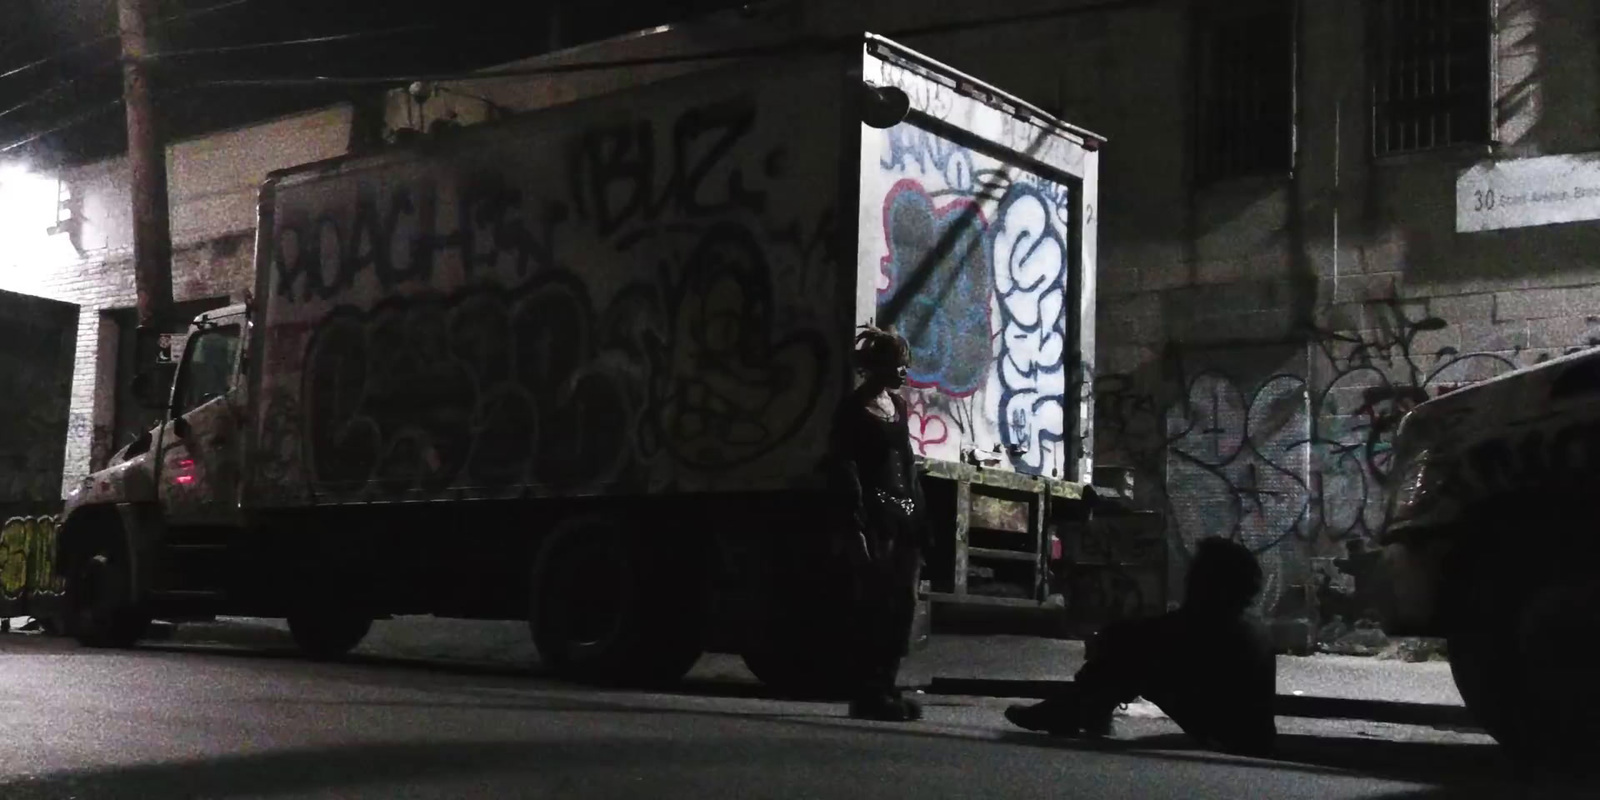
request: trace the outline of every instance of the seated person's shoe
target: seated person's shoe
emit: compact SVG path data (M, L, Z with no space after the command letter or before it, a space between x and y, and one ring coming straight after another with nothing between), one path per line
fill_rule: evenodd
M1103 712L1099 711L1083 711L1080 716L1081 734L1086 737L1095 738L1106 738L1114 735L1114 726L1113 721L1114 707L1106 707Z
M1004 713L1005 718L1013 724L1026 730L1062 736L1073 736L1078 734L1080 729L1074 716L1065 709L1046 702L1030 705L1011 705Z

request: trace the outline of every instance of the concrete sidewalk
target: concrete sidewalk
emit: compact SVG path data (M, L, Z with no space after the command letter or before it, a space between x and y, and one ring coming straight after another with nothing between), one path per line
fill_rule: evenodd
M1282 656L1278 657L1278 689L1281 695L1459 707L1463 706L1445 661L1413 663L1367 657L1317 655L1308 657ZM1068 680L1083 663L1083 643L1014 636L940 636L906 662L902 676L908 684L926 686L938 680L1035 681ZM537 654L524 623L449 620L426 617L410 617L376 623L357 653L388 658L435 660L530 668L537 664ZM283 620L226 618L215 623L179 625L173 636L175 641L273 647L292 647ZM737 656L706 655L689 676L699 680L754 681Z

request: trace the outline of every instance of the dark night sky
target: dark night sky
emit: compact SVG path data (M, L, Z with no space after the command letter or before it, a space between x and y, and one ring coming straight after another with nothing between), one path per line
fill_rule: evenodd
M183 50L418 26L427 29L362 40L163 59L153 73L163 134L172 139L344 99L352 89L313 87L185 88L196 79L393 75L477 69L548 50L550 0L246 0L242 4L188 17L182 15L225 4L231 0L154 0L154 17L175 19L151 26L152 50ZM121 95L115 0L0 0L0 74L70 49L66 55L0 81L0 148L99 108L101 115L0 157L24 155L40 160L86 161L123 151L123 111L105 105ZM728 0L560 0L563 4L562 43L581 43L742 4ZM105 40L78 48L100 36Z

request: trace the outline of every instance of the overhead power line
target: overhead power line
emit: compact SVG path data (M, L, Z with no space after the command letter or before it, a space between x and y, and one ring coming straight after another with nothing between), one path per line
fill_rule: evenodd
M788 55L806 52L823 52L837 48L835 44L813 42L734 48L701 53L616 59L561 64L506 68L469 72L372 76L318 76L299 78L254 78L205 80L189 84L195 86L237 87L242 86L335 86L403 84L419 81L441 82L595 71L633 67L754 57Z
M117 98L73 117L62 123L0 146L0 155L17 149L50 135L76 126L87 122L121 106L122 98Z
M206 16L253 2L255 0L226 0L220 3L190 11L181 12L162 17L158 17L153 20L153 24L157 26L175 22L186 21Z
M116 43L119 39L119 34L114 32L89 39L62 49L33 61L0 72L0 80L29 72L67 56L109 43ZM154 24L158 25L184 21L205 16L249 3L255 0L227 0L221 3L190 11L182 12L155 19Z
M442 82L571 73L690 62L817 53L858 47L861 41L855 37L813 37L780 44L734 48L690 54L641 57L451 73L374 76L319 76L303 78L271 78L211 80L188 83L186 88L258 86L263 87L406 84L417 81ZM1008 26L1101 12L1160 5L1169 0L1099 0L1056 9L905 28L885 34L889 39L908 39L985 28ZM157 53L152 57L175 58L180 56L271 48L392 35L424 27L410 26L369 32L357 32L299 39ZM45 137L91 120L122 104L120 98L56 125L0 147L0 153L8 152ZM157 19L158 24L192 19L246 4L254 0L230 0L210 6ZM23 72L73 51L118 38L115 34L82 43L41 60L1 73L0 79ZM52 89L0 113L0 117L38 102L56 89ZM159 94L174 94L172 89Z
M750 58L766 58L846 50L860 46L857 37L811 37L778 44L731 48L697 53L612 59L559 64L497 68L468 72L366 76L327 76L224 79L196 81L187 85L197 87L251 87L397 85L415 82L446 82L586 72L670 64ZM986 28L1018 25L1107 11L1120 10L1163 4L1169 0L1102 0L1048 10L913 27L885 33L886 38L900 40Z
M56 83L44 90L8 108L0 110L0 119L32 106L59 93L74 82L65 80Z
M162 51L150 53L147 58L154 59L176 58L197 55L217 54L357 40L387 37L404 33L431 30L437 26L425 25L411 25L374 31L356 32L264 42Z

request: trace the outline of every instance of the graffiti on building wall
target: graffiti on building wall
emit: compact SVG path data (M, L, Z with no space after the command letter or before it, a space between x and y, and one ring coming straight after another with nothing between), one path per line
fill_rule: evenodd
M922 129L904 123L882 131L876 180L883 188L878 322L905 335L912 349L908 394L912 396L914 440L922 454L961 461L965 450L1008 459L1017 470L1037 474L1058 474L1069 455L1066 405L1078 394L1072 386L1077 356L1067 334L1067 300L1073 288L1069 247L1070 193L1067 186L1019 170Z
M749 97L688 110L666 126L647 120L578 132L566 142L558 175L536 174L539 186L525 186L503 165L404 181L363 182L348 205L319 214L284 215L279 227L276 293L291 305L323 302L329 309L308 332L302 387L270 392L267 438L287 465L302 448L321 488L428 494L454 486L582 491L606 486L651 487L686 475L723 476L765 457L815 459L821 453L783 451L823 406L836 344L823 333L834 320L818 318L836 292L835 216L829 207L778 213L775 195L789 176L785 147L756 134L757 106ZM396 292L352 292L365 280ZM351 303L381 295L382 301L364 308Z
M1467 351L1454 347L1425 347L1426 333L1448 330L1450 322L1396 302L1380 302L1368 308L1377 321L1367 330L1318 331L1302 343L1260 347L1258 356L1236 346L1217 359L1201 351L1173 346L1148 374L1104 375L1095 380L1098 460L1102 463L1126 463L1143 473L1143 486L1159 491L1169 518L1169 534L1186 546L1207 535L1223 535L1250 546L1273 573L1281 547L1292 544L1303 554L1332 557L1360 551L1385 523L1381 495L1390 477L1390 448L1400 420L1409 409L1428 398L1552 357L1519 350Z
M0 527L0 600L15 601L32 594L60 594L64 588L60 579L54 575L54 555L57 520L52 516L10 517Z

